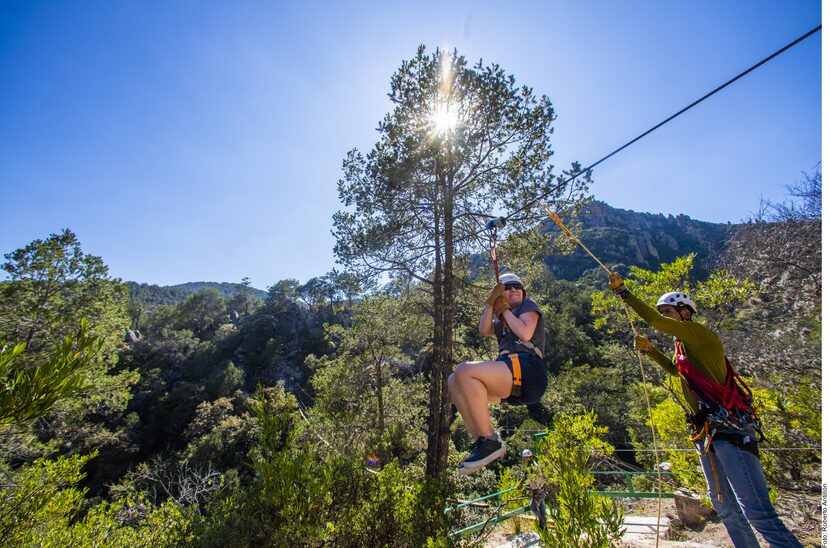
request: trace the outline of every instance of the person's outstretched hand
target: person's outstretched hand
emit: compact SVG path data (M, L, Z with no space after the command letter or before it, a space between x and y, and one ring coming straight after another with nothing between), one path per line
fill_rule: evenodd
M624 284L624 282L622 278L613 272L608 275L609 281L608 288L617 295L623 298L628 295L628 291Z
M647 338L636 334L634 341L634 345L635 349L642 353L647 353L655 348L654 347Z

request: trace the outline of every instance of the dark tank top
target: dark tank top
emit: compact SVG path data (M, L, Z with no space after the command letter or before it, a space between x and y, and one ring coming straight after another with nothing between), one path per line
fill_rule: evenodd
M530 341L544 356L545 340L544 320L540 309L537 303L530 298L526 298L511 312L517 317L526 312L533 311L537 313L539 317L533 334ZM529 352L533 353L533 350L524 345L516 334L512 332L506 323L496 318L495 325L495 330L499 343L499 352L506 350L511 353L518 352Z

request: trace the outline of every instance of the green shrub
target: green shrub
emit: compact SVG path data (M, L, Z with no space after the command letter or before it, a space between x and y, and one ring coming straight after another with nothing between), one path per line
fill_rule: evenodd
M500 496L499 503L502 505L501 512L504 513L512 511L528 505L530 501L526 493L522 488L524 478L522 473L516 468L503 468L499 480L499 491L508 491ZM511 530L516 534L522 531L522 520L518 517L514 517L509 520L508 525Z
M574 546L609 547L622 536L623 510L609 498L590 495L590 490L594 482L590 467L595 458L612 453L612 447L599 438L607 432L607 428L596 426L596 414L592 411L576 415L557 415L539 447L536 458L550 488L547 501L553 510L553 528L541 532L542 545L547 546Z
M196 509L168 501L156 509L141 497L134 499L124 497L114 503L101 503L93 506L82 516L81 511L86 490L76 486L85 477L81 470L85 464L95 457L95 453L85 456L60 457L55 460L40 459L20 469L14 487L0 491L0 545L6 546L91 547L101 546L170 547L186 545L193 539L189 528Z
M362 457L345 453L314 438L301 438L296 423L299 417L294 397L277 388L257 392L252 407L260 441L250 456L255 475L250 483L239 485L216 496L199 526L198 536L201 546L298 546L328 544L339 546L423 546L446 536L446 482L422 480L422 468L416 465L404 466L394 459L377 472L366 469Z

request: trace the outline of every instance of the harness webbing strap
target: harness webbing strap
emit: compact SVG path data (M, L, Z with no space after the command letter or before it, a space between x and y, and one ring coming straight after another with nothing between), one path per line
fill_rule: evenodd
M518 354L514 353L507 355L511 362L512 367L513 383L511 392L511 396L518 397L521 395L522 387L522 376L520 363Z
M721 491L719 478L717 472L717 468L713 452L710 451L708 454L709 459L713 477L719 502L723 502L723 496Z
M738 409L745 412L755 414L750 402L751 392L742 379L736 375L727 358L726 361L726 378L724 384L717 383L693 365L686 355L680 341L675 341L675 361L680 374L686 381L689 387L702 402L714 407L719 405L728 410Z
M543 359L544 357L542 354L541 350L530 341L525 341L518 339L515 344L519 344L533 351L538 357Z
M703 440L703 449L699 450L699 454L702 459L704 455L708 455L714 483L719 502L723 501L719 478L717 472L717 468L714 456L714 452L711 448L714 432L710 432L710 426L707 421L701 431L690 436L692 442Z

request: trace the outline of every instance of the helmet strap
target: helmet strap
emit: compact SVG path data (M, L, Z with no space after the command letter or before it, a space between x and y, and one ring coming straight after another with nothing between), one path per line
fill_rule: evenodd
M682 321L690 321L694 313L691 308L687 306L682 303L678 303L680 304L674 306L680 316ZM683 310L689 310L689 318L684 317Z

